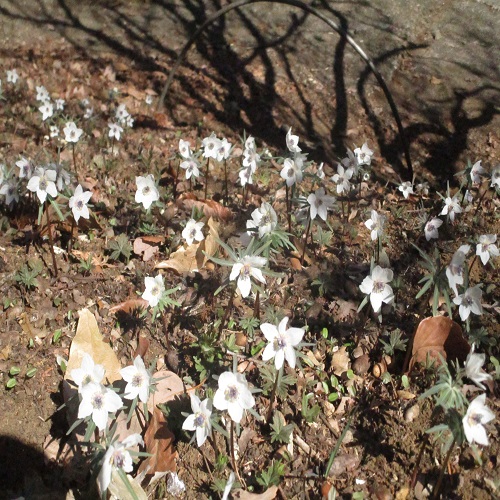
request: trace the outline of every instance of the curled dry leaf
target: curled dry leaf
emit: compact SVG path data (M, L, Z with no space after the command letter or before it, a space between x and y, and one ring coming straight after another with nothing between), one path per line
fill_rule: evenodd
M344 372L348 371L350 363L350 359L345 346L341 346L332 356L331 364L331 368L336 376L340 376Z
M192 193L183 193L176 202L178 206L183 208L190 213L195 206L198 210L202 210L205 216L209 217L227 222L233 218L233 214L231 210L217 202L213 200L200 200Z
M233 490L231 493L232 498L240 500L272 500L276 498L278 490L278 486L272 486L264 492L260 494L253 493L240 489Z
M178 455L174 445L174 435L169 429L163 412L157 408L155 408L144 437L146 452L152 455L148 457L140 464L139 473L146 470L145 479L149 482L156 472L176 471L177 464L176 463Z
M93 359L96 364L104 365L105 371L106 382L111 383L122 378L120 374L121 365L115 353L109 344L105 342L99 330L95 316L86 308L79 311L79 319L76 333L71 345L67 367L65 374L65 380L69 379L73 369L80 368L84 354L89 354Z
M207 224L209 231L205 239L198 243L194 243L186 248L182 247L172 254L168 260L160 262L155 267L159 269L170 269L179 274L194 272L199 272L207 264L208 258L215 254L219 246L217 241L219 237L219 224L210 217Z
M470 345L463 335L462 328L448 317L440 316L426 318L421 321L414 335L412 352L412 356L409 366L409 371L411 371L416 363L425 363L428 356L439 364L440 362L440 354L444 359L459 360L463 365L470 350Z
M148 307L148 302L140 297L136 299L130 299L126 301L120 303L114 306L109 309L109 313L114 314L121 312L127 314L132 314L136 311L141 311Z
M159 240L155 241L150 239L149 240L145 237L139 237L134 240L133 250L136 255L142 255L143 262L149 261L159 250L159 244L163 241Z

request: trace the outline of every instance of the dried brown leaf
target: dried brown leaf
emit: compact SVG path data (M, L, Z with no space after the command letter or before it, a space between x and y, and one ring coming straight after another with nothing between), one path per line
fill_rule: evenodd
M142 255L143 262L149 261L159 250L158 244L151 244L146 242L144 238L139 237L134 240L133 250L136 255Z
M146 452L152 455L148 457L141 464L139 468L139 473L145 469L148 482L153 477L156 472L175 471L177 466L176 462L178 455L174 445L174 435L169 429L163 412L157 408L155 408L144 437Z
M350 360L345 346L341 346L332 356L331 364L331 368L335 375L339 376L345 372L349 369Z
M179 274L194 272L198 272L207 265L208 257L215 255L219 245L217 241L219 237L219 224L210 218L207 224L209 231L205 239L198 243L195 243L186 248L181 248L172 254L168 260L158 263L155 268L164 269L170 269Z
M126 314L132 314L136 311L141 311L148 306L148 302L140 297L136 299L130 299L120 303L114 306L109 309L109 313L114 314L118 312L122 312Z
M409 371L411 371L415 363L424 363L428 356L439 364L440 362L440 355L445 359L458 360L463 364L470 350L470 346L463 334L462 329L458 324L447 317L439 316L426 318L421 321L415 333L413 341L412 356L409 366Z
M93 359L96 364L103 365L106 371L106 379L109 384L122 378L119 372L121 368L120 363L115 353L109 344L104 341L99 329L94 315L87 309L83 309L79 311L79 319L76 333L71 345L67 367L65 374L65 380L70 379L72 369L80 368L84 354L89 354Z
M158 380L156 386L156 390L151 396L148 401L148 410L152 413L156 406L172 400L176 397L181 395L184 393L185 387L183 382L177 374L167 370L162 370L154 374L154 378Z
M264 492L260 494L253 493L240 489L236 489L231 492L232 498L242 500L272 500L276 498L278 490L278 486L272 486Z
M195 206L198 210L202 210L205 216L220 220L227 222L233 218L233 214L230 209L213 200L200 200L192 193L183 193L176 202L178 206L182 207L190 213Z

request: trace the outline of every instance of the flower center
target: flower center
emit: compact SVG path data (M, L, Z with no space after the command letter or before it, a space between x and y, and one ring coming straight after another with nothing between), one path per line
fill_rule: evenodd
M100 393L96 393L92 396L91 403L92 407L95 409L99 410L103 408L104 403L104 399L102 393L98 392Z
M45 191L47 187L48 183L45 179L40 179L39 184L39 188L41 191Z
M385 287L385 283L380 281L374 281L373 284L373 293L382 293Z
M225 394L225 399L231 402L235 402L239 396L239 392L237 387L235 386L230 386L226 389Z
M115 467L116 468L123 468L123 467L125 463L125 456L123 452L118 450L114 452L112 460Z
M206 420L206 416L204 413L200 412L199 412L195 414L194 425L197 427L203 427L205 424Z
M82 200L78 200L76 204L76 208L79 210L82 210L84 206L84 204Z
M151 289L151 294L154 296L158 296L160 293L160 287L156 285Z
M151 190L152 189L148 186L144 187L142 191L143 195L147 196Z
M287 176L291 178L292 177L294 177L295 173L295 169L294 171L293 167L291 167L288 169Z
M141 387L143 383L143 378L141 374L138 373L133 376L131 383L133 387Z

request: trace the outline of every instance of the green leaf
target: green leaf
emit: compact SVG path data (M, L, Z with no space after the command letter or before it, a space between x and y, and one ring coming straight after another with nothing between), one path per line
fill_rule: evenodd
M28 378L32 378L36 373L37 372L37 368L33 367L29 369L28 369L26 373L26 377Z
M15 366L14 366L9 370L9 374L12 378L13 377L19 374L21 370L20 369L19 367Z
M16 387L17 382L15 378L11 378L7 381L6 386L7 389L12 389L15 385Z

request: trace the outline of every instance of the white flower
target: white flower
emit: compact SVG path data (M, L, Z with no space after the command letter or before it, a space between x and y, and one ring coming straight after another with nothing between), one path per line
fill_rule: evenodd
M500 165L498 165L492 170L491 177L491 182L490 186L493 187L500 188Z
M15 162L16 165L19 169L19 175L18 173L19 178L30 178L32 174L33 168L32 164L26 159L22 156L21 159Z
M483 264L485 266L491 257L499 257L499 251L495 243L497 240L497 234L487 234L479 236L479 242L476 247L476 253L480 258Z
M50 97L48 92L44 86L36 86L37 95L36 96L36 100L42 102L46 102L50 100Z
M429 193L429 183L424 181L425 182L419 183L416 185L416 189L417 193L421 193L422 195L427 196Z
M354 172L353 172L352 168L344 168L344 166L338 163L337 168L337 173L332 176L331 180L338 185L336 186L337 194L348 193L351 188L350 181L352 177Z
M401 184L398 188L399 191L401 191L405 199L409 199L408 198L410 194L414 194L412 182L408 181L406 181Z
M256 148L255 140L253 136L249 135L245 142L245 149L251 149L255 150Z
M464 270L464 263L466 258L466 254L470 251L470 245L462 245L454 254L452 258L451 263L447 266L446 270L446 274L450 288L454 291L455 295L458 295L457 285L462 285L464 282L463 272Z
M212 426L210 420L212 412L212 401L208 398L201 402L198 396L191 394L191 406L193 413L187 417L182 426L182 429L192 431L196 431L196 438L198 447L201 447L211 433Z
M473 287L469 287L463 294L459 295L452 300L457 305L459 305L459 314L462 321L466 321L469 316L471 312L477 315L481 315L483 312L481 303L482 295L482 291L479 284Z
M364 143L361 148L358 148L354 149L354 153L356 157L358 165L370 165L371 163L371 159L373 155L373 151L369 149L367 143Z
M473 202L474 198L473 194L470 190L466 189L464 196L464 200L468 203L470 204Z
M485 170L481 165L481 160L479 160L472 166L470 174L472 182L475 184L481 183L481 174L485 174Z
M478 396L471 402L463 419L464 432L467 439L470 444L474 443L474 442L485 446L489 445L488 439L484 425L495 419L494 413L485 405L486 395L484 394Z
M192 156L192 152L189 141L183 140L184 139L179 139L179 152L182 158L187 159L188 159Z
M247 255L241 258L233 265L229 279L232 281L237 278L237 287L244 298L248 296L251 290L251 277L262 283L266 282L264 277L260 268L267 264L267 259L263 257Z
M63 130L63 132L65 136L65 141L69 143L77 143L82 135L83 134L83 130L77 127L75 123L71 121L67 122Z
M442 220L436 217L434 217L425 224L424 232L427 241L430 241L431 238L438 239L439 237L438 228L443 224Z
M115 112L115 117L120 123L124 123L126 122L128 117L130 116L126 108L126 104L120 104L117 108Z
M218 152L217 150L217 160L220 161L226 160L229 158L231 150L231 144L226 140L228 139L224 138L220 141Z
M57 197L57 190L55 182L57 175L56 171L51 169L44 169L42 166L35 169L34 175L30 179L27 185L28 190L36 193L42 205L44 203L48 194L54 198Z
M186 179L188 179L192 177L197 178L200 176L199 165L198 161L193 157L191 157L180 163L180 168L185 169L185 173Z
M244 410L252 408L255 404L255 400L248 387L248 384L243 374L230 372L221 373L218 380L218 388L214 396L213 405L220 410L227 410L231 419L238 424L242 420Z
M300 343L304 335L305 330L301 328L286 328L289 317L284 317L280 322L278 327L270 323L261 324L260 328L266 339L269 343L263 351L262 358L265 361L274 358L276 370L278 370L283 366L285 358L291 367L295 369L296 361L296 355L294 347Z
M134 361L133 366L128 366L120 370L122 377L127 383L123 397L132 400L138 397L143 403L147 403L149 397L150 387L152 380L151 376L145 367L144 362L139 354Z
M287 158L284 161L283 167L280 173L280 175L285 181L288 187L290 187L294 184L302 181L303 175L302 170L298 166L294 160Z
M217 159L218 152L221 146L221 141L216 136L213 131L210 136L205 138L202 140L203 154L203 158L210 158Z
M6 205L10 205L19 201L19 197L18 186L17 181L13 180L9 180L4 184L0 187L0 195L5 195L5 201Z
M242 163L243 167L250 168L252 173L255 173L261 161L261 157L257 152L255 148L246 148L243 152L243 159Z
M370 301L374 312L378 313L381 309L383 303L391 304L394 299L393 289L387 284L393 280L393 271L390 269L383 268L377 265L372 271L370 276L365 278L359 287L362 292L370 296Z
M135 196L135 200L137 203L141 203L146 210L149 209L153 202L157 201L159 198L159 192L155 184L154 178L152 174L150 174L145 177L141 176L136 176L136 182L137 190Z
M298 146L299 138L297 135L292 135L291 131L292 131L291 127L290 127L286 135L286 145L290 152L295 153L300 153L302 149Z
M7 82L9 83L16 84L18 80L19 76L16 69L15 68L11 70L7 70Z
M251 215L253 219L246 222L247 231L249 229L258 228L258 233L260 239L266 234L270 233L276 228L277 224L277 215L275 211L271 205L267 202L263 202L260 207L254 210Z
M86 107L85 110L83 117L83 118L87 120L91 118L94 112L93 107Z
M49 118L53 115L53 105L49 101L45 101L38 109L42 114L42 120L44 121Z
M202 222L197 222L193 219L189 219L186 225L182 232L182 236L186 241L188 245L191 245L193 242L195 240L199 242L203 240L204 236L201 230L205 224Z
M356 155L349 149L347 149L347 157L341 160L342 165L347 169L351 169L353 171L353 175L357 175L361 164L359 163L357 155Z
M108 413L114 413L122 407L122 401L119 395L112 390L94 382L90 382L81 387L80 392L82 399L79 406L78 414L78 418L84 418L91 416L92 420L100 431L104 430L107 427Z
M145 97L145 102L148 106L152 105L153 101L153 96L149 94Z
M335 197L326 195L324 188L318 188L315 192L310 194L307 199L310 206L310 214L311 220L315 219L318 214L322 220L326 221L327 217L327 210L331 208L335 201Z
M57 126L55 125L50 125L49 128L49 132L50 130L49 136L52 138L58 137L59 135L59 130Z
M220 500L228 500L231 490L235 481L235 474L232 470L224 489L222 499Z
M142 293L142 298L148 302L149 306L153 308L157 306L165 290L163 278L159 273L156 277L145 277L145 290L143 294Z
M474 353L474 344L471 351L468 355L465 364L465 373L468 378L473 381L476 385L484 390L485 388L482 382L488 380L492 379L492 376L484 371L482 368L485 362L486 356L485 354Z
M239 175L241 186L245 186L247 184L253 184L253 176L252 178L253 171L251 165L240 170Z
M316 172L316 176L321 180L325 179L324 164L323 162L317 167Z
M307 158L307 154L304 154L297 152L293 154L293 161L295 164L296 168L298 168L301 172L304 170L305 162ZM297 182L301 182L298 179Z
M462 213L462 209L460 203L456 195L452 198L448 196L445 200L445 204L440 214L441 215L448 215L449 219L454 222L456 213Z
M371 218L365 221L365 225L371 232L371 237L372 241L378 240L376 239L381 237L383 233L383 229L386 221L387 220L385 216L381 214L378 214L375 210L371 210Z
M114 138L118 141L120 140L121 134L123 131L123 129L119 124L115 123L110 123L108 124L109 130L108 135L110 138Z
M180 479L176 473L170 471L167 481L167 492L171 495L175 496L175 497L179 496L185 492L185 486L184 482Z
M56 99L55 102L55 106L56 110L60 110L60 111L64 110L65 102L65 100L63 99Z
M130 115L126 118L125 124L128 128L132 128L134 124L134 118Z
M72 210L75 221L78 225L79 218L82 217L88 220L90 215L87 205L92 195L91 191L85 191L84 193L82 186L79 184L75 190L74 194L69 200L68 204L70 209Z
M91 356L87 353L85 353L82 358L81 367L71 370L70 377L78 387L78 392L81 393L81 389L88 383L100 384L104 378L105 372L104 365L96 364Z
M103 458L101 469L97 479L101 493L104 493L108 488L111 481L113 470L121 469L126 473L132 472L133 468L133 463L132 458L127 448L135 447L139 444L144 445L144 442L140 434L133 434L121 441L116 441L109 446Z

